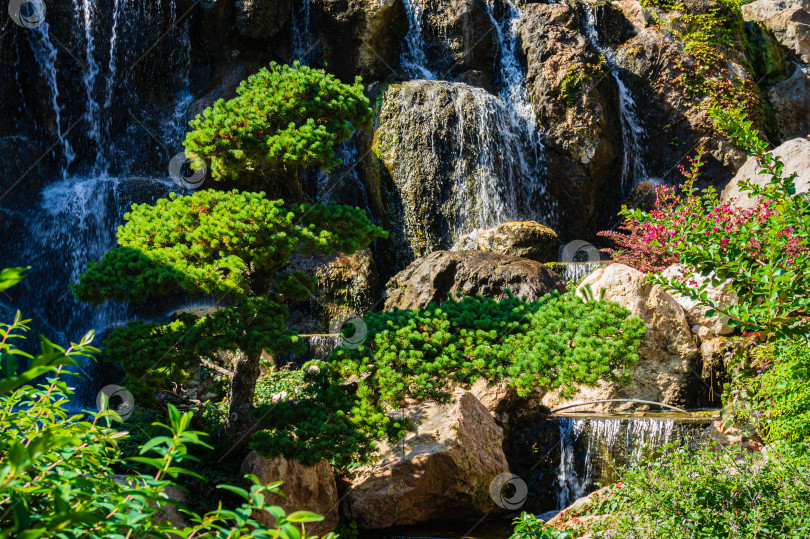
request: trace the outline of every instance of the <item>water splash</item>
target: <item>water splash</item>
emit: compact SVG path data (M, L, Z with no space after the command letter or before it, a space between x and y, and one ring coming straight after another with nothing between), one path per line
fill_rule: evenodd
M586 2L582 4L585 17L585 28L587 37L592 46L602 55L618 88L622 136L624 152L623 157L622 180L622 195L626 196L634 186L644 181L657 181L651 178L647 170L644 160L644 149L646 141L646 132L637 114L634 97L622 78L620 69L615 59L615 52L609 47L603 45L596 27L596 6Z

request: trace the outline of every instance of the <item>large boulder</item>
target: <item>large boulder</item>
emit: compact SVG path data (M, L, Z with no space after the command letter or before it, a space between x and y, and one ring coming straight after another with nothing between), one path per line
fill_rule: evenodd
M480 251L437 251L424 258L416 260L387 283L385 309L418 309L432 302L440 303L446 300L448 293L454 295L458 293L468 296L479 294L489 298L501 299L507 296L507 288L517 297L525 297L529 300L535 300L554 290L565 293L565 285L561 277L538 262L507 255Z
M559 255L560 240L555 232L551 229L534 221L506 222L492 228L473 232L462 237L452 250L480 250L496 252L542 262L553 262L557 260Z
M388 228L398 251L407 253L400 258L409 261L438 249L448 249L464 234L508 221L541 218L547 210L539 157L525 124L517 120L501 100L481 89L458 83L417 80L388 86L381 100L378 127L374 134L373 149L380 165Z
M664 270L661 275L671 280L681 280L694 281L696 287L706 285L706 292L708 298L717 302L718 306L725 307L736 304L738 300L737 296L730 288L730 280L725 282L718 286L713 286L709 277L689 272L685 266L677 264ZM729 318L716 312L713 316L707 316L708 308L681 294L673 293L673 297L684 309L691 325L700 325L707 328L716 335L727 335L733 333L733 328L728 325Z
M281 488L286 497L273 495L268 503L282 507L287 514L300 510L310 511L323 516L325 520L307 524L307 533L314 535L323 535L334 530L339 522L338 506L339 501L336 483L332 468L325 459L312 466L305 466L294 460L288 460L282 457L274 458L266 458L255 452L250 452L242 463L241 470L242 474L253 474L264 484L280 481L284 482ZM256 520L268 526L275 525L275 517L264 511L255 515Z
M618 209L621 192L622 143L617 88L601 55L579 30L580 21L576 10L562 3L526 5L519 31L527 65L526 85L530 101L539 122L544 128L549 190L559 202L560 226L572 238L590 237Z
M763 22L780 12L798 7L810 10L810 0L756 0L756 1L742 5L741 8L745 20Z
M582 282L577 289L577 294L584 296L584 288L588 286L597 298L604 291L604 299L622 305L644 321L648 330L647 335L638 352L639 360L632 368L632 382L627 386L604 382L593 388L583 388L571 399L563 399L557 390L547 394L542 401L549 407L556 408L565 404L592 400L616 398L629 398L653 401L676 406L688 406L695 397L695 392L704 387L696 370L699 353L684 310L673 297L658 286L647 282L644 273L624 265L615 263L597 270ZM604 404L591 406L597 409L624 409L636 406L631 404Z
M361 75L366 81L383 80L393 74L393 68L397 65L401 49L401 43L407 32L408 22L403 0L313 0L317 14L319 38L323 46L325 63L330 71L345 81L352 81L356 75Z
M508 472L508 465L502 448L503 431L495 422L488 411L469 391L456 390L447 404L426 403L406 408L396 414L410 419L417 431L393 446L383 444L381 450L382 458L372 467L362 470L347 492L344 509L349 519L357 522L362 529L377 529L485 514L499 509L490 496L490 483L500 475Z
M765 8L755 10L750 8L744 12L754 20L761 22L771 31L781 45L799 60L806 64L810 62L810 7L799 5L786 6L786 9L778 10L771 4Z
M774 123L775 133L779 141L785 141L798 137L810 136L810 66L803 64L795 64L793 73L790 77L774 84L767 89L766 95L774 113Z
M782 144L773 150L774 155L780 156L785 165L784 170L784 176L794 173L799 174L795 180L796 193L810 192L810 139L805 137L790 140ZM732 202L742 208L754 208L758 202L755 198L749 197L747 192L741 192L741 182L749 180L753 183L761 186L770 181L770 176L758 174L759 168L755 158L751 157L747 160L734 177L722 191L720 198L722 202Z
M423 48L428 68L441 79L454 78L471 71L479 73L482 77L482 83L486 85L493 78L493 71L498 51L497 31L493 20L478 0L455 0L451 2L444 0L413 0L414 7L421 13L420 26Z

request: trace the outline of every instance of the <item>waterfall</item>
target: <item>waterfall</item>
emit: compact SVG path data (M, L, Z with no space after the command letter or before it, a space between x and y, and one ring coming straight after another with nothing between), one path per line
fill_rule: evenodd
M583 6L586 34L590 43L603 57L617 86L619 99L622 137L624 150L622 176L622 195L626 196L634 186L644 181L658 181L649 177L644 160L643 154L646 132L638 117L633 96L622 78L620 69L615 60L615 52L607 46L603 45L596 27L596 17L595 10L599 8L586 2Z
M458 201L455 222L460 225L452 238L454 243L461 235L471 232L477 228L488 228L519 217L518 203L519 197L518 192L526 175L523 136L526 132L516 128L510 111L504 109L490 94L479 88L467 87L457 93L454 105L458 121L455 140L466 142L456 149L460 153L465 150L478 152L470 166L456 167L452 184ZM464 163L464 156L459 155L459 164Z
M559 264L561 268L560 274L565 282L571 282L575 283L580 281L592 273L597 269L606 263L600 262L564 262Z
M99 73L99 68L95 58L95 47L93 27L95 7L89 0L81 0L81 6L74 0L74 6L83 24L85 48L84 68L82 78L85 94L86 105L85 116L87 127L86 134L90 139L96 150L96 156L93 168L94 173L104 172L107 168L105 160L99 123L99 115L100 107L95 95L96 79Z
M422 35L421 24L423 12L422 7L417 0L404 0L405 9L407 14L409 25L405 40L405 44L400 62L407 76L412 79L436 80L436 76L427 66L427 61L424 49L424 41Z
M558 499L558 508L563 509L573 500L577 499L583 495L585 488L585 482L581 480L575 466L575 452L574 445L577 439L581 436L586 425L586 421L581 419L561 418L559 422L560 436L560 463L557 478L559 484Z
M313 44L313 35L311 27L312 21L312 0L302 0L292 7L292 59L299 62L303 65L308 65L308 57L311 52Z
M502 4L507 10L506 16L499 22L495 15L495 0L486 0L487 13L496 31L499 45L498 81L500 88L499 96L507 104L514 125L519 126L519 130L525 138L524 146L525 150L517 156L524 176L523 191L530 200L545 194L546 188L544 178L544 151L542 137L534 110L529 100L526 88L525 72L519 56L519 45L518 28L522 15L520 9L507 0L502 0ZM548 215L545 220L553 220L553 216Z
M90 329L100 332L134 317L131 307L113 301L96 307L74 301L70 286L92 261L97 260L116 244L115 232L133 203L151 203L178 187L168 179L168 154L178 152L186 127L186 111L193 98L190 88L191 45L188 21L176 21L175 0L146 5L128 0L72 0L61 18L56 38L47 22L27 31L27 40L36 63L31 77L41 84L47 110L31 112L47 115L47 123L35 117L57 140L58 165L31 173L30 193L25 193L22 183L3 210L26 225L4 240L4 265L31 265L28 278L9 292L12 298L0 307L4 314L10 306L33 319L33 328L59 343L75 341ZM89 406L95 399L98 381L93 379L93 369L88 364L80 369L92 379L71 382L77 384L77 406ZM156 81L131 76L134 66ZM28 347L36 348L36 339L29 339ZM71 89L75 99L66 100ZM138 313L148 313L149 305Z
M495 96L480 88L454 83L451 97L455 111L454 133L450 142L432 137L426 141L433 155L442 155L452 162L452 171L444 182L451 191L449 205L451 209L443 212L449 228L449 237L433 241L424 225L406 211L405 219L406 233L415 252L423 254L437 248L446 248L465 234L516 219L530 219L554 225L553 204L548 200L545 179L545 159L542 135L526 89L525 70L520 58L518 28L522 15L520 10L510 2L487 0L482 6L490 20L499 45L495 84L497 88ZM422 5L419 0L404 0L409 26L400 62L408 79L437 79L428 63L422 31ZM445 119L431 117L431 131L443 132L449 129ZM420 107L422 103L411 103L410 107ZM428 97L424 103L438 102ZM435 194L444 200L445 194Z
M54 115L56 132L62 150L63 164L60 171L64 177L67 173L67 169L76 157L73 149L66 137L62 127L62 112L63 108L59 103L60 92L57 80L57 51L50 39L49 23L45 22L40 26L31 30L28 34L37 63L49 89L51 97L51 104Z
M639 460L643 455L658 452L666 445L673 442L688 443L698 436L711 420L706 418L638 417L618 415L612 416L597 415L589 418L583 414L575 417L558 417L558 424L560 443L560 460L556 477L557 487L557 505L560 510L594 489L596 484L609 484L621 479L621 467Z

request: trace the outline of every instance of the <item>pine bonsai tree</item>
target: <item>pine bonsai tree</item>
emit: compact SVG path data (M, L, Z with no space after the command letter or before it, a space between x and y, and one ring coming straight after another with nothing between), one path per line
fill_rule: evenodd
M349 138L355 129L370 129L373 116L359 78L350 87L324 71L298 65L291 66L272 64L242 82L237 90L238 96L228 101L220 99L190 123L193 130L187 134L184 144L186 153L198 155L209 164L211 177L215 180L238 180L243 184L259 184L268 192L300 197L297 175L299 166L331 167L341 162L335 156L334 147Z
M125 383L133 393L147 399L164 380L198 362L200 357L230 349L235 355L226 428L231 439L246 441L251 425L254 392L262 349L275 355L302 347L298 337L284 326L288 313L283 300L300 298L311 285L302 274L277 275L295 253L353 253L385 233L371 223L362 209L336 205L301 205L283 206L283 202L267 200L264 193L203 190L188 196L173 195L154 204L135 205L116 235L120 246L106 253L98 263L90 263L73 288L77 299L98 304L110 299L142 303L160 295L184 293L194 297L205 296L215 297L222 308L206 316L186 314L167 324L140 321L115 329L104 342L102 357L108 361L120 362L126 371Z

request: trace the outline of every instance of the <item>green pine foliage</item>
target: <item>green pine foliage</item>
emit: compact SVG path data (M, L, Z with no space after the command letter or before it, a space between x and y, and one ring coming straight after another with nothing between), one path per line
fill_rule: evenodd
M569 395L577 384L595 385L601 379L613 380L622 375L616 372L635 363L639 346L647 332L643 322L621 306L607 301L585 301L573 294L560 295L556 293L547 295L536 302L526 302L513 296L500 301L478 297L430 305L421 310L400 310L369 315L366 319L369 345L353 350L338 347L333 356L344 376L370 374L367 379L372 393L379 402L397 403L406 398L443 400L452 386L471 384L480 378L492 381L508 378L522 396L527 396L535 387L543 391L563 387Z
M335 157L334 146L348 139L355 129L370 129L373 115L359 79L352 85L347 85L323 71L299 65L289 66L272 63L243 82L237 90L238 96L228 101L220 99L190 123L193 130L187 134L184 144L187 153L198 155L210 164L211 177L215 180L236 179L244 172L250 170L272 170L274 166L281 165L331 167L341 162Z
M647 332L643 322L621 306L605 301L585 301L571 293L548 295L533 303L511 296L498 301L481 297L452 298L440 305L432 304L422 309L373 313L364 318L368 331L366 343L358 349L336 348L327 361L304 366L304 388L295 401L283 402L268 409L262 431L253 436L252 448L270 456L282 455L312 463L324 457L340 468L364 462L373 454L378 440L384 437L394 440L404 435L408 426L391 413L406 399L446 401L453 387L467 387L480 378L492 381L507 379L524 396L536 388L542 391L559 388L569 395L577 384L594 385L600 380L626 380L626 369L637 360L637 351Z
M127 374L125 383L134 394L150 400L154 390L171 382L183 382L199 357L226 350L258 354L265 349L275 354L299 351L304 344L284 324L289 312L281 301L299 297L311 283L296 274L278 277L277 272L287 264L292 254L354 252L384 234L360 209L332 204L284 206L282 201L267 200L263 193L203 190L188 196L173 195L152 205L135 205L118 231L119 247L109 251L98 263L90 263L74 288L77 299L98 304L109 299L144 302L157 295L184 293L190 296L212 295L221 301L222 309L202 318L188 313L167 324L136 321L113 331L105 341L102 358L121 363Z

